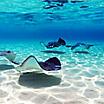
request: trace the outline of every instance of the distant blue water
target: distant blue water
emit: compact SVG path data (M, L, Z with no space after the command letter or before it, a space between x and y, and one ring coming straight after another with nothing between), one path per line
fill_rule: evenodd
M1 24L0 27L0 39L6 39L4 40L8 39L12 40L10 39L14 40L12 39L16 40L14 39L23 40L28 40L28 39L36 40L40 39L38 40L56 39L60 37L62 37L66 39L67 40L73 40L71 41L78 40L104 40L104 29L103 25L92 25L88 24L84 26L84 24L70 25L69 23L69 26L67 22L67 24L62 23L64 24L52 24L31 26L32 25L27 26L15 25L11 25Z

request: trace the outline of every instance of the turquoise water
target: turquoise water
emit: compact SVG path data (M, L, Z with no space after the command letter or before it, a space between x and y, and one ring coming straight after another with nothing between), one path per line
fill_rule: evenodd
M0 3L0 51L9 51L7 50L13 51L16 55L15 61L20 63L30 55L34 55L39 61L44 61L52 57L56 57L60 60L62 67L60 72L56 72L50 73L51 72L46 72L41 69L44 73L24 73L20 74L16 69L17 66L8 61L4 56L0 56L0 104L2 103L5 104L9 102L11 104L41 104L58 104L104 104L104 55L104 0L85 0L84 2L76 3L71 3L71 0L63 6L53 8L49 9L45 9L42 7L48 4L39 0L1 0ZM74 53L74 51L64 46L59 46L61 47L51 49L47 49L39 43L43 41L46 43L53 41L57 41L60 36L65 40L68 45L74 45L79 42L86 43L94 45L88 50L89 54L80 54ZM82 47L79 47L75 49L77 51L81 50L86 49ZM41 51L53 51L57 53L46 53ZM25 71L31 71L27 66ZM85 8L79 8L82 6L89 6ZM34 71L39 68L33 69Z
M58 7L49 9L45 9L42 7L48 4L39 0L19 0L21 1L15 0L10 1L8 0L3 0L5 1L0 1L0 26L1 36L0 34L1 39L26 39L45 39L55 39L59 37L64 37L65 39L72 40L103 40L104 38L103 33L104 35L104 5L104 1L102 0L85 0L85 2L77 3L74 4L70 2L71 0L62 7ZM80 8L80 6L84 6L85 5L86 6L87 4L88 8Z
M80 76L93 77L97 75L103 74L104 60L104 43L102 42L96 42L88 41L89 43L94 45L94 46L90 48L89 53L91 54L76 54L69 48L64 47L66 46L62 46L58 48L51 49L47 49L43 46L41 45L39 41L30 41L24 40L22 41L8 41L0 42L0 50L12 50L15 54L16 52L16 57L15 61L19 62L21 63L24 59L30 55L34 55L40 61L46 60L47 59L51 57L55 57L59 58L62 64L62 71L66 73L67 73L68 70L68 76L70 77L74 77L74 75ZM58 51L65 52L61 54L59 53L45 53L41 51L46 51L44 50ZM7 63L11 65L11 63L10 62L5 60L5 58L1 56L1 64L7 64ZM77 42L71 42L71 44L75 44ZM81 48L77 49L75 50L81 50L79 49ZM48 42L46 41L45 41L46 43Z

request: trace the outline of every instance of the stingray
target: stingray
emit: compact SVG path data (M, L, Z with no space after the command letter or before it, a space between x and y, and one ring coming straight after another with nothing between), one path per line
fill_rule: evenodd
M66 45L66 43L64 39L60 38L57 40L59 41L49 42L46 44L44 42L40 42L41 44L42 46L42 44L47 48L49 49L57 47Z
M87 51L76 51L73 53L84 54L91 54Z
M66 52L61 51L49 50L45 50L47 51L42 51L40 52L49 53L60 54L64 54Z
M76 44L72 46L71 45L71 50L73 50L78 47L83 46L85 47L83 48L90 49L90 47L94 46L94 45L82 43L78 43Z
M25 59L22 63L20 63L12 62L15 64L16 63L17 66L18 64L17 71L21 71L20 72L22 71L18 70L18 67L21 68L27 63L28 60L29 62L29 59L33 58L33 60L34 58L40 67L42 69L46 71L54 71L61 70L61 64L60 60L56 57L49 58L48 60L41 62L37 60L35 56L31 55ZM35 67L35 64L34 65Z
M4 56L5 57L10 61L14 61L16 56L16 54L14 52L10 51L0 51L0 56Z

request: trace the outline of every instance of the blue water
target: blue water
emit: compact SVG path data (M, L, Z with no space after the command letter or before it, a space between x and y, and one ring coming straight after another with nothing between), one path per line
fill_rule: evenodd
M37 64L36 60L32 59L27 61L22 67L15 65L13 63L6 59L6 55L0 57L0 104L27 104L27 103L31 104L35 103L36 104L104 104L104 0L84 0L84 2L76 3L70 3L71 0L62 7L62 6L49 9L45 9L42 7L48 4L39 0L0 0L0 51L7 51L9 50L16 54L16 58L13 61L21 63L30 55L34 55L38 60L43 62L48 59L52 57L56 57L60 60L61 64L61 70L52 72L45 71ZM64 46L57 47L59 48L47 49L39 43L42 41L46 43L50 41L57 41L60 36L65 40L67 44L71 45L75 45L77 42L81 42L93 45L89 50L80 46L73 50ZM75 52L80 50L89 51L89 54L79 54ZM57 53L47 53L44 51L53 51ZM79 8L82 6L89 6L86 8ZM18 69L22 74L18 73ZM38 71L43 73L37 73L37 71ZM29 73L23 73L27 71Z
M0 14L0 39L7 40L11 39L13 40L17 39L22 40L37 40L44 39L42 40L53 39L57 39L58 37L62 37L68 40L73 40L71 41L78 40L96 40L94 41L100 40L104 40L104 1L102 0L90 0L80 3L73 4L69 2L70 3L66 4L62 7L55 8L49 9L43 9L43 6L47 4L38 0L32 0L28 1L20 0L22 1L14 0L10 2L9 0L3 0L5 1L0 1L0 9L1 7ZM88 5L90 7L86 8L81 8L79 7L84 5Z

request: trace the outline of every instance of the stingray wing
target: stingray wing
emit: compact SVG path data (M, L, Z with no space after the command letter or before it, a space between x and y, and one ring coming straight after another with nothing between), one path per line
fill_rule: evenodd
M60 39L59 37L58 42L60 45L66 45L65 39L64 41L61 37Z
M44 62L39 62L40 67L45 70L48 71L52 71L61 70L61 64L58 58L54 57L49 59Z

